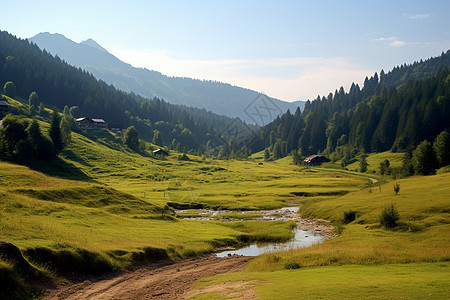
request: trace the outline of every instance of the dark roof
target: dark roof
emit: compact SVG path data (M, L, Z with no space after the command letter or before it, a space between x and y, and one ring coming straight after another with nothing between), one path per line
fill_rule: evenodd
M102 119L96 119L92 118L82 117L83 118L78 118L77 117L76 122L80 122L84 120L85 120L96 123L107 123Z
M88 118L84 117L80 118L78 118L77 117L76 122L79 122L85 120L92 121Z
M158 150L154 150L153 153L156 154L166 155L166 156L170 154L166 151L162 149L156 149Z
M330 160L325 157L320 155L313 155L306 157L304 160L304 162L309 163L315 160L320 161L328 161Z

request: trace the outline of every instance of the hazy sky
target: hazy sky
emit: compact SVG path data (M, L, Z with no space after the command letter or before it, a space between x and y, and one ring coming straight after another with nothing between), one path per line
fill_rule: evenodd
M438 55L450 48L450 1L392 1L248 1L242 0L204 1L93 1L26 1L14 0L1 3L0 29L5 30L21 38L29 38L41 32L60 33L77 42L91 38L122 60L136 66L159 71L167 75L216 80L250 88L287 101L312 99L319 95L326 95L342 85L347 90L353 81L361 83L365 77L383 69L387 71L397 65Z

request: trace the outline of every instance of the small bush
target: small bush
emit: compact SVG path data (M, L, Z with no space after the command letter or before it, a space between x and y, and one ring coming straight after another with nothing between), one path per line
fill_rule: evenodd
M284 268L287 269L299 269L300 267L300 265L296 262L290 259L284 262Z
M393 228L397 226L397 223L400 217L398 212L394 204L390 204L392 205L385 207L380 215L380 224L387 228Z
M356 218L357 211L350 210L348 211L344 211L343 216L342 222L345 224L347 224L353 222Z
M400 185L401 184L398 183L394 184L394 191L396 195L399 193L400 189Z

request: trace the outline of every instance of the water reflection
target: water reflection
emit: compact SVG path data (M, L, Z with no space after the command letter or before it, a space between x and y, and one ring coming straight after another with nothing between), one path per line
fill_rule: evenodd
M295 235L292 240L284 243L255 243L243 248L235 250L216 253L217 257L223 257L234 254L248 256L257 256L266 253L276 252L312 246L314 244L322 242L325 239L322 235L316 234L312 231L307 231L296 228L293 231Z

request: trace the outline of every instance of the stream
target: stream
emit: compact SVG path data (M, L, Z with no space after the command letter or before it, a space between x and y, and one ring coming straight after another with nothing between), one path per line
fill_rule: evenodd
M206 221L210 220L231 221L259 220L272 221L280 220L284 221L295 220L297 223L297 227L293 229L294 236L291 240L286 242L266 243L253 243L245 247L238 249L230 248L219 250L215 256L222 257L234 255L253 256L257 256L261 254L307 247L320 243L334 236L333 230L333 226L327 226L331 222L324 220L314 220L301 218L297 212L299 208L296 206L282 207L281 209L256 211L240 212L242 217L239 216L232 219L226 216L232 212L228 210L219 211L206 209L195 210L195 214L186 215L186 219ZM256 213L260 215L250 218L245 214L254 214ZM176 213L181 213L184 211L180 210Z
M281 243L254 243L246 247L234 250L230 250L216 253L216 256L221 257L229 256L234 255L253 256L257 256L262 254L280 251L285 251L300 248L312 246L314 244L319 243L325 240L325 237L319 234L315 234L312 230L308 231L302 230L297 226L293 231L294 235L293 239L287 242Z

